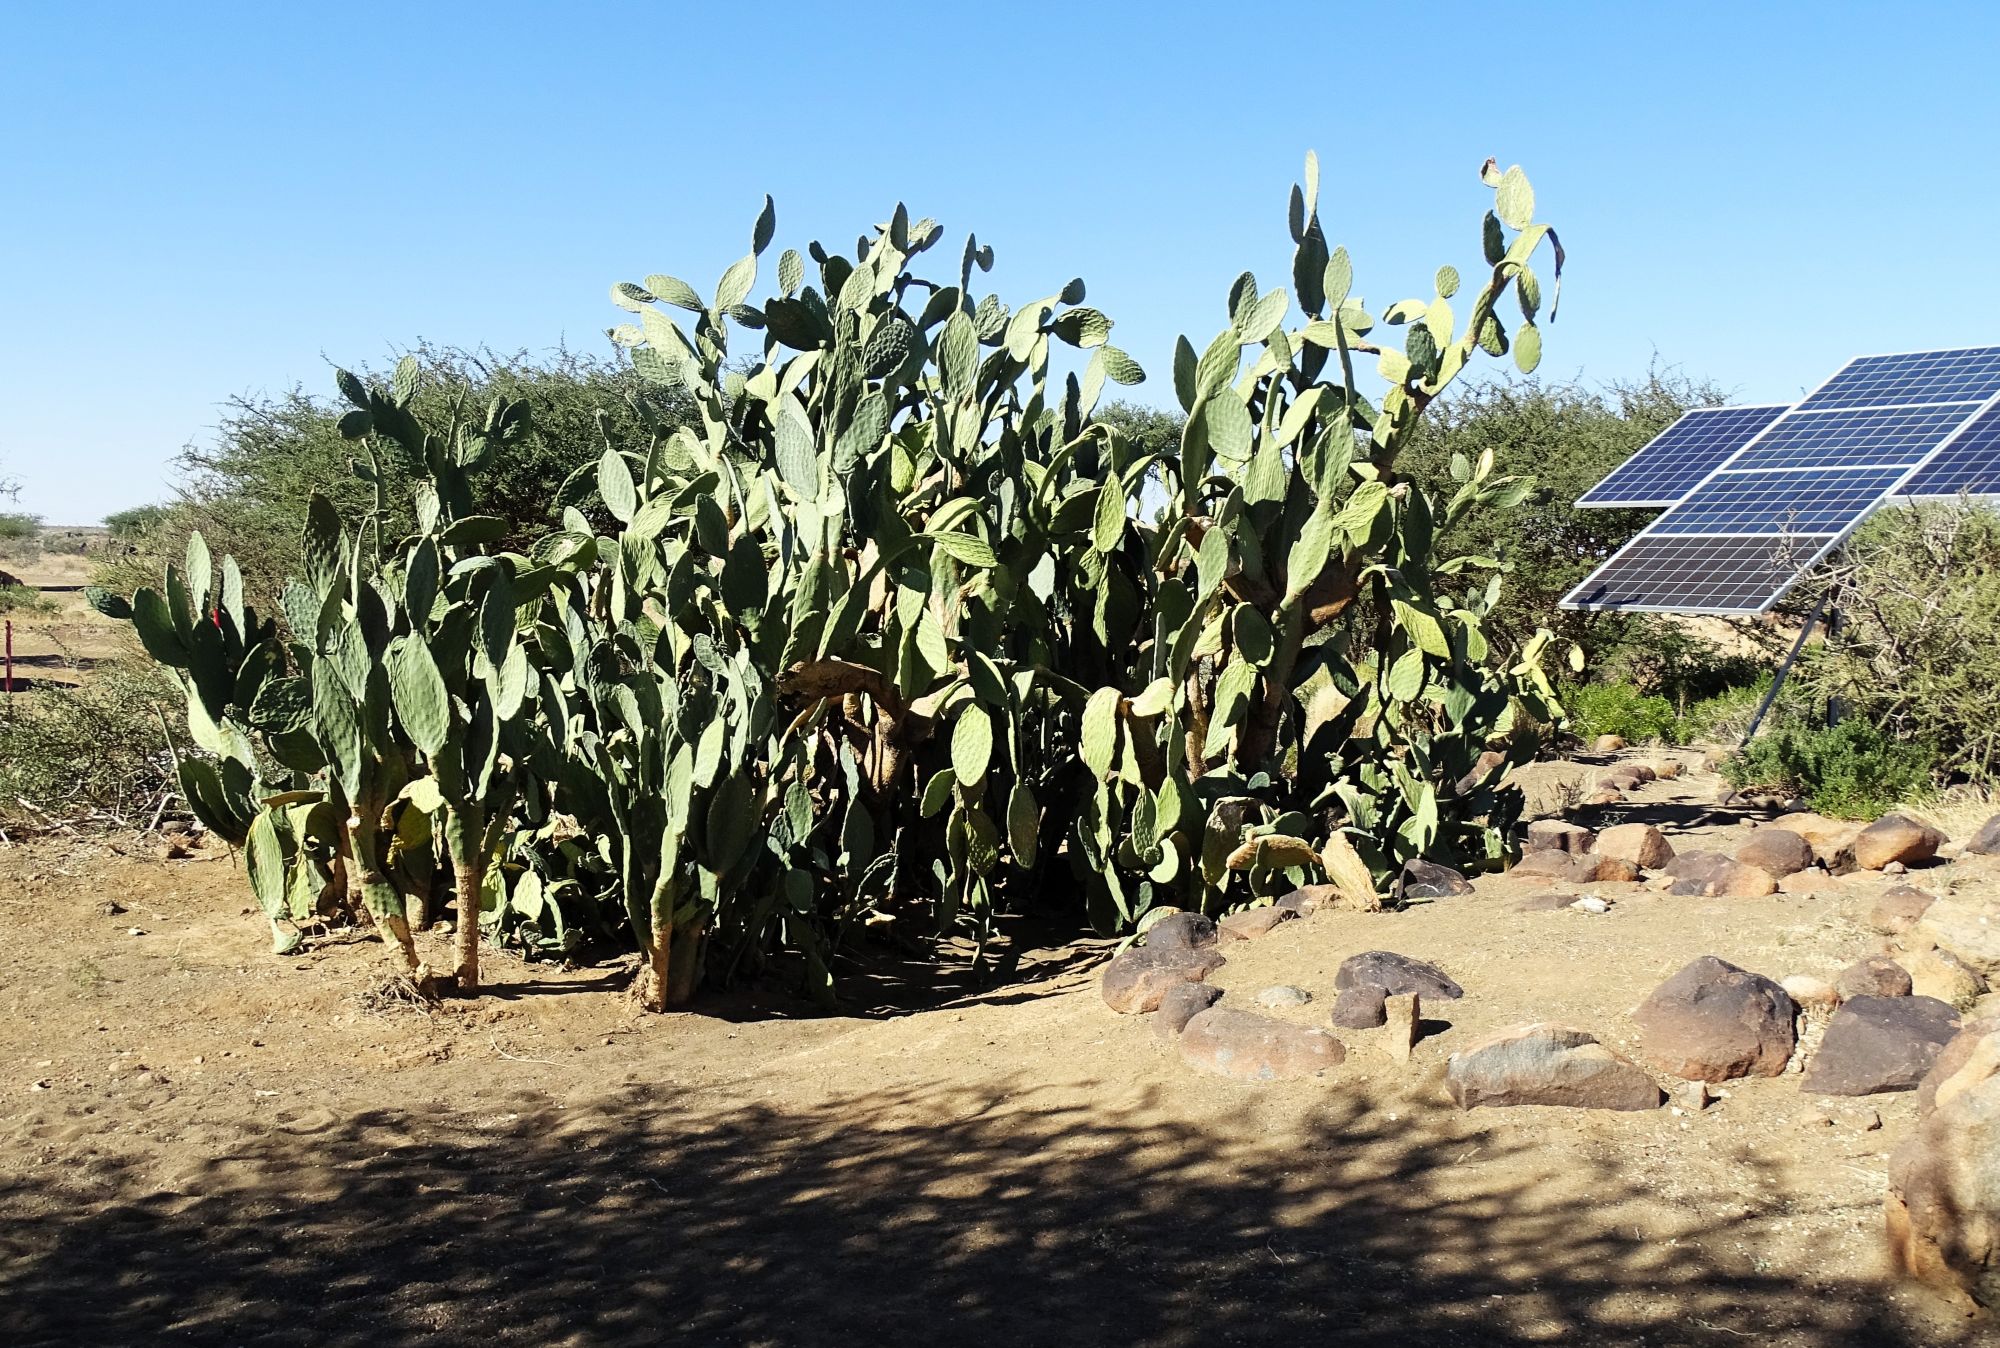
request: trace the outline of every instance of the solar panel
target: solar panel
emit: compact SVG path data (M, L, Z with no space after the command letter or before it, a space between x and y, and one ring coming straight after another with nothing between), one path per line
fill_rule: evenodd
M1772 538L1650 537L1642 535L1599 569L1563 601L1564 607L1747 615L1761 611L1773 592L1788 589L1803 571L1834 540L1830 538Z
M1800 411L1825 407L1887 406L1962 401L1982 402L2000 391L2000 347L1982 347L1855 358L1799 405Z
M1856 515L1864 515L1904 476L1907 467L1856 469L1792 469L1775 471L1719 472L1648 528L1652 534L1800 534L1840 532Z
M1578 499L1575 505L1587 508L1628 508L1665 507L1676 503L1715 468L1787 409L1782 405L1692 409Z
M1913 408L1856 409L1792 413L1728 465L1733 469L1883 465L1911 466L1937 445L1941 438L1964 420L1970 408L1962 402Z
M1948 498L1962 494L1977 495L2000 494L2000 405L1995 405L1975 418L1902 488L1900 495L1911 498Z
M2000 491L2000 346L1858 358L1850 362L1795 407L1777 415L1670 505L1669 509L1562 600L1563 607L1739 614L1762 613L1888 497L1942 496L1965 491Z

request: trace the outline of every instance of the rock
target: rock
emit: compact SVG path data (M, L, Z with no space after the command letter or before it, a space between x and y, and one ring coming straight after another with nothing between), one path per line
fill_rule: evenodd
M1764 828L1791 831L1805 837L1822 863L1831 864L1861 831L1861 825L1851 821L1833 820L1814 813L1804 811L1784 815L1767 823Z
M1593 743L1593 752L1601 754L1619 752L1627 747L1627 743L1621 736L1607 734L1598 736Z
M1549 891L1528 897L1515 905L1515 912L1552 912L1568 910L1577 899L1577 895L1553 891Z
M1215 946L1218 941L1216 926L1212 920L1203 915L1177 910L1172 910L1143 929L1142 941L1145 947L1157 950L1175 949L1189 950Z
M1888 956L1877 955L1863 959L1843 971L1835 980L1836 991L1843 1002L1859 997L1903 997L1912 994L1912 978L1910 972Z
M1227 961L1211 946L1197 948L1159 947L1149 944L1128 949L1111 960L1101 977L1100 992L1108 1006L1122 1014L1135 1014L1157 1010L1166 991L1180 983L1201 981Z
M1353 1029L1371 1029L1386 1025L1386 993L1382 988L1373 986L1354 986L1339 991L1330 1014L1331 1023L1339 1027Z
M1460 872L1449 867L1414 858L1404 864L1401 874L1403 899L1435 899L1474 893L1474 887Z
M1789 895L1813 896L1832 891L1834 883L1833 877L1816 865L1811 867L1777 878L1777 892Z
M1892 862L1913 863L1932 859L1945 839L1940 831L1924 822L1905 815L1891 814L1882 817L1856 835L1844 855L1851 855L1853 864L1864 870L1881 870Z
M1462 797L1479 788L1496 769L1505 767L1508 758L1502 751L1489 749L1482 752L1477 758L1473 766L1454 786L1454 794Z
M1400 1062L1408 1062L1421 1035L1421 997L1416 993L1390 995L1384 998L1385 1031L1376 1041L1391 1058Z
M1311 994L1305 990L1294 985L1275 985L1260 992L1256 999L1259 1005L1272 1009L1294 1008L1308 1004L1311 1000Z
M1711 1102L1712 1096L1708 1083L1698 1080L1682 1082L1673 1089L1670 1099L1674 1105L1690 1113L1700 1113Z
M1907 865L1900 861L1891 861L1882 868L1882 874L1893 876L1900 876L1907 872Z
M1916 1099L1919 1118L1959 1093L2000 1071L2000 1017L1989 1016L1962 1024L1961 1029L1942 1049L1918 1086Z
M1827 1025L1825 1036L1807 1068L1801 1088L1815 1094L1856 1095L1915 1090L1944 1047L1960 1028L1959 1015L1948 1005L1930 998L1907 996L1884 997L1862 995L1846 1001Z
M1535 876L1579 884L1632 881L1639 878L1638 868L1631 862L1620 858L1593 853L1577 855L1556 851L1544 851L1530 854L1517 863L1511 873L1524 876Z
M1587 895L1576 899L1569 907L1579 911L1595 914L1603 914L1609 912L1610 904L1600 897L1593 895Z
M1709 955L1691 963L1655 989L1633 1015L1642 1032L1641 1060L1676 1077L1718 1082L1746 1075L1780 1076L1796 1045L1793 1001L1777 983Z
M1926 1283L1961 1301L1989 1306L2000 1303L2000 1077L1988 1076L1930 1112L1890 1157L1885 1220L1892 1261L1900 1272Z
M1216 924L1219 939L1231 941L1255 939L1266 935L1276 926L1297 916L1293 911L1274 905L1242 910L1226 915Z
M1343 961L1335 973L1335 988L1342 991L1352 987L1377 987L1388 995L1418 993L1428 999L1455 1000L1463 996L1463 989L1435 965L1393 952L1377 950L1356 954Z
M1868 924L1876 931L1891 935L1901 934L1917 922L1937 899L1934 895L1909 885L1897 885L1879 895L1869 915Z
M1939 947L1934 947L1909 958L1912 994L1943 1001L1961 1012L1969 1011L1988 988L1987 981L1950 951Z
M1668 892L1678 895L1744 897L1760 897L1774 892L1777 884L1769 873L1718 853L1693 852L1679 854L1664 869L1676 880Z
M1624 1110L1656 1109L1663 1097L1658 1085L1641 1068L1611 1051L1586 1031L1553 1023L1536 1023L1509 1028L1488 1036L1449 1057L1446 1076L1447 1089L1461 1110L1487 1106L1549 1105Z
M1294 1025L1256 1014L1217 1006L1200 1012L1187 1022L1178 1042L1183 1061L1198 1070L1237 1080L1256 1082L1290 1080L1312 1075L1342 1063L1346 1052L1340 1041L1326 1031Z
M1524 854L1549 851L1577 854L1586 853L1592 849L1597 835L1590 829L1565 820L1553 819L1541 819L1528 824L1523 845Z
M2000 906L1992 902L1953 897L1940 899L1927 908L1921 917L1906 933L1907 943L1913 946L1925 941L1949 951L1964 965L1990 982L2000 974Z
M1277 901L1276 906L1300 916L1309 916L1317 910L1342 908L1357 911L1379 911L1382 905L1379 896L1371 894L1368 902L1362 903L1346 895L1339 886L1331 883L1322 883L1303 886L1290 892Z
M114 917L125 914L128 910L123 904L115 900L106 900L97 908L101 916Z
M1163 1039L1172 1040L1177 1039L1190 1019L1211 1006L1223 996L1222 990L1200 982L1184 982L1171 987L1162 995L1158 1008L1153 1014L1154 1029Z
M1776 879L1804 870L1815 863L1816 856L1811 843L1800 834L1788 830L1765 828L1757 831L1750 840L1737 850L1736 860L1764 871Z
M177 836L163 837L157 849L157 855L160 860L165 861L184 859L190 855L190 850L184 838Z
M2000 855L2000 814L1996 814L1985 822L1970 841L1965 844L1964 852L1981 855Z
M1335 906L1338 902L1338 887L1331 884L1304 885L1278 899L1275 906L1298 917L1311 917L1322 905Z
M1808 1010L1830 1011L1837 1006L1841 996L1834 986L1825 980L1809 975L1792 975L1781 980L1780 986L1797 1005Z
M1656 869L1669 863L1675 857L1674 849L1659 828L1647 823L1626 823L1607 828L1599 834L1595 849L1598 855L1628 862L1641 869Z

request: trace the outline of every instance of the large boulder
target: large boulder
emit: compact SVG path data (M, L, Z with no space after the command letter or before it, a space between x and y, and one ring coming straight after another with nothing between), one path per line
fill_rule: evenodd
M1528 854L1512 868L1511 874L1586 884L1603 881L1631 881L1639 878L1638 868L1629 861L1595 852L1578 855L1552 850Z
M1969 1010L1988 989L1987 981L1950 951L1938 946L1908 957L1913 993L1943 1001L1962 1012Z
M1264 936L1281 923L1299 916L1293 911L1274 904L1261 907L1240 910L1225 916L1217 924L1218 937L1226 941L1249 940Z
M1986 821L1964 848L1964 852L1981 855L2000 855L2000 814L1996 814Z
M1169 988L1162 996L1158 1007L1153 1014L1153 1026L1157 1035L1170 1041L1178 1038L1188 1021L1211 1006L1223 996L1223 990L1201 982L1184 982Z
M1149 944L1125 950L1108 963L1100 980L1100 992L1107 1005L1121 1014L1139 1014L1156 1010L1167 992L1180 983L1199 982L1227 962L1212 945L1194 947Z
M1920 820L1902 814L1890 814L1882 817L1859 832L1841 857L1861 869L1878 871L1893 863L1908 865L1931 860L1946 838L1939 830Z
M1942 1102L1890 1156L1885 1221L1892 1260L1900 1271L1966 1303L1990 1306L2000 1303L2000 1075L1988 1075Z
M1447 1064L1446 1087L1459 1107L1543 1105L1630 1110L1656 1109L1664 1097L1659 1087L1644 1070L1607 1048L1584 1030L1547 1022L1517 1026L1490 1034L1452 1055Z
M1416 994L1425 999L1457 999L1463 995L1462 988L1435 966L1394 952L1372 950L1347 958L1337 970L1335 980L1337 995L1330 1015L1333 1025L1353 1029L1379 1028L1386 1023L1385 998L1394 995Z
M1342 1063L1346 1051L1340 1041L1325 1031L1299 1026L1250 1012L1216 1006L1200 1012L1187 1021L1178 1042L1183 1061L1198 1070L1241 1081L1262 1082L1294 1079L1315 1074Z
M1868 921L1870 926L1879 932L1890 935L1899 935L1914 925L1937 900L1935 895L1909 885L1896 885L1879 895L1871 910Z
M1414 858L1405 863L1401 873L1401 894L1404 899L1435 899L1474 893L1474 886L1461 873L1453 868Z
M1776 882L1769 873L1719 853L1707 852L1692 852L1678 854L1665 868L1665 873L1674 879L1668 893L1686 896L1760 897L1775 892Z
M1542 819L1530 822L1527 826L1523 847L1524 854L1553 851L1575 854L1587 853L1592 849L1597 835L1589 828L1561 819Z
M1358 986L1378 987L1387 995L1416 993L1427 999L1455 1000L1463 996L1463 989L1439 968L1426 962L1395 952L1376 950L1359 953L1344 960L1335 973L1336 991Z
M1692 962L1659 986L1633 1014L1642 1034L1640 1058L1655 1068L1684 1079L1717 1082L1748 1075L1775 1076L1782 1073L1796 1046L1796 1005L1777 983L1709 955Z
M1815 813L1802 811L1784 815L1767 823L1764 827L1794 832L1807 839L1819 861L1831 865L1860 832L1862 826L1855 822L1830 819Z
M1959 1015L1947 1004L1922 996L1858 996L1845 1001L1828 1023L1824 1036L1805 1073L1801 1088L1809 1093L1851 1096L1915 1090L1942 1050L1960 1028Z
M1669 863L1675 857L1675 851L1663 833L1655 825L1634 822L1611 826L1600 832L1594 849L1598 855L1629 862L1642 869L1656 869Z
M1760 830L1736 852L1736 860L1764 871L1776 879L1805 869L1813 864L1816 858L1812 844L1801 834L1783 829L1764 828Z
M1922 916L1907 932L1907 945L1913 948L1925 941L1948 950L1965 965L1989 981L2000 976L2000 903L1953 897L1940 899L1926 909Z
M1988 1015L1962 1024L1960 1030L1942 1049L1918 1086L1916 1100L1919 1119L1961 1091L2000 1071L2000 1016Z
M1839 997L1843 1002L1858 997L1905 997L1912 993L1912 975L1903 966L1887 956L1878 955L1864 958L1840 973L1834 982Z

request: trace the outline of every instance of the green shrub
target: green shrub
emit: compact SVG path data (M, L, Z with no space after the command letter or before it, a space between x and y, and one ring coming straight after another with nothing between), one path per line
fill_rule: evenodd
M173 775L173 762L164 739L158 707L181 704L181 694L149 661L111 661L94 667L87 682L76 688L48 687L0 699L0 824L41 826L52 819L76 823L94 817L117 823L141 823Z
M1808 652L1793 677L1804 697L1822 706L1837 704L1845 717L1880 727L1891 740L1932 746L1938 755L1930 766L1937 775L1989 780L2000 765L2000 648L1992 639L2000 623L2000 516L1989 507L1952 504L1890 509L1872 519L1829 572L1831 609L1841 618L1831 635Z
M25 585L0 585L0 616L15 617L52 615L60 611L60 607L55 601L38 589Z
M1709 742L1726 744L1740 742L1749 729L1750 722L1771 685L1773 675L1767 670L1753 682L1729 688L1691 704L1679 719L1678 740L1683 743Z
M1615 735L1634 743L1651 740L1674 741L1678 736L1678 725L1672 704L1663 696L1645 694L1628 683L1594 683L1566 688L1561 695L1572 733L1587 741L1602 735Z
M1895 740L1870 723L1855 718L1827 728L1784 727L1755 739L1724 765L1724 777L1740 789L1753 787L1789 792L1803 798L1814 811L1836 818L1872 819L1930 785L1937 752L1928 744Z

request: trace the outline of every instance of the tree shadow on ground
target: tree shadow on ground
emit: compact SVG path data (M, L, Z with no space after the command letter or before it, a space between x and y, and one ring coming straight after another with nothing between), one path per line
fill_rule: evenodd
M318 1346L695 1344L1312 1345L1759 1344L1814 1348L1939 1344L1900 1327L1874 1285L1828 1278L1808 1284L1758 1271L1761 1231L1740 1202L1723 1215L1688 1212L1686 1234L1641 1238L1620 1206L1636 1196L1608 1164L1589 1174L1492 1135L1468 1141L1334 1096L1295 1146L1272 1145L1247 1106L1236 1126L1165 1124L1026 1086L982 1092L946 1087L843 1097L801 1112L636 1087L566 1109L524 1094L485 1116L372 1111L308 1136L251 1130L163 1186L154 1165L109 1162L89 1173L35 1171L0 1188L0 1339L11 1345L172 1343Z

